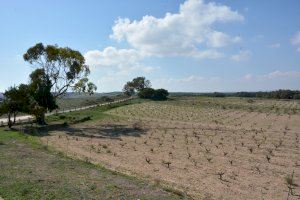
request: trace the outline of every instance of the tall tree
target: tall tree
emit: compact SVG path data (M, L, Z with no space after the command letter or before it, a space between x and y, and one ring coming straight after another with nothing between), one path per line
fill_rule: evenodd
M79 92L87 92L91 94L97 89L95 85L87 79L90 73L89 66L85 64L85 60L82 54L78 51L73 50L67 47L59 47L56 45L49 45L45 46L41 43L39 43L28 49L26 53L23 56L24 60L31 64L33 66L37 68L30 76L30 93L33 98L33 100L30 107L31 113L35 115L38 123L45 124L44 118L46 111L55 109L57 106L55 102L57 98L63 95L68 91L71 90Z
M90 72L89 66L85 64L85 60L82 54L78 51L73 50L67 47L59 47L56 45L49 45L45 46L41 43L39 43L34 46L28 49L26 53L23 56L24 60L31 64L33 66L43 70L50 82L51 92L53 92L54 98L56 98L66 93L70 89L81 92L87 92L92 93L96 90L96 86L92 83L88 81L88 76Z
M123 88L123 92L128 95L130 96L134 94L138 91L142 89L149 88L151 87L151 82L144 77L137 77L133 79L133 80L126 83Z
M5 97L3 102L1 103L0 108L0 113L2 114L7 114L8 120L8 125L10 129L12 126L16 121L16 117L19 112L28 112L28 106L30 103L28 92L28 88L27 85L21 84L20 86L16 87L17 86L12 87L5 91L4 96Z
M45 124L45 114L47 111L51 111L57 108L58 108L53 93L51 93L51 82L48 76L45 72L44 69L37 69L31 73L30 76L30 83L28 87L28 91L30 95L31 99L30 98L29 112L35 116L38 124Z

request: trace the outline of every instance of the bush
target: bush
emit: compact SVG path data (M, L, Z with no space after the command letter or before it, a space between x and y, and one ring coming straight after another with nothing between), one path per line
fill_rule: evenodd
M160 100L167 100L167 98L169 94L169 92L167 90L163 89L158 89L156 90L152 88L143 88L145 89L140 89L138 95L141 98L145 99Z
M103 96L99 99L102 101L107 102L112 102L115 100L110 97L106 96Z
M155 94L155 90L152 88L143 88L145 89L140 89L138 93L138 95L140 98L147 99L151 99L153 98Z
M167 98L169 94L169 92L167 90L163 89L159 89L155 90L153 98L155 100L167 100Z

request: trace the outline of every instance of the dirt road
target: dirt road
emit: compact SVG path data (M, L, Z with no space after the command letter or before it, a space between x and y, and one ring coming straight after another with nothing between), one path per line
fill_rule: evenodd
M46 116L47 116L60 113L64 113L71 112L75 111L88 109L91 108L98 106L105 106L105 105L118 103L130 100L131 98L125 98L127 99L122 99L111 102L104 103L100 104L96 104L88 106L82 107L77 107L72 109L56 111L51 112L46 114ZM26 121L30 121L34 119L34 116L30 115L25 115L21 116L17 116L16 118L16 122L18 122L22 121L22 122ZM8 121L8 118L0 118L0 125L6 125Z

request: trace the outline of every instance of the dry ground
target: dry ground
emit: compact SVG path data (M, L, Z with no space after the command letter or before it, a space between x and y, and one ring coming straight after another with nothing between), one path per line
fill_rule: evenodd
M71 159L60 153L48 149L33 137L15 132L11 131L4 131L0 127L0 199L11 200L48 200L52 199L59 200L64 200L68 199L72 200L93 199L109 200L122 199L139 199L143 200L150 199L154 200L167 199L171 200L176 199L181 199L178 195L168 192L161 188L151 185L147 182L120 174L89 163L74 159Z
M202 100L186 98L174 101L162 102L148 102L120 107L106 112L120 118L107 119L74 125L59 131L54 131L42 138L44 142L66 152L71 155L102 164L111 169L146 178L161 184L166 184L184 192L195 199L286 199L289 194L289 199L299 199L300 191L300 144L299 140L300 128L299 102L293 101L276 101L274 106L274 101L261 101L253 102L245 108L240 105L246 104L246 100L232 100L219 104L210 99L205 99L206 103ZM292 196L289 191L288 186L292 189Z

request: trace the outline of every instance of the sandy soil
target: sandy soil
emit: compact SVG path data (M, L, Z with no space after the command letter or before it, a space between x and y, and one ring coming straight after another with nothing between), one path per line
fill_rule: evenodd
M158 183L166 184L183 191L195 199L286 199L289 193L285 177L293 175L293 194L300 195L300 144L299 140L300 132L300 115L274 114L233 110L211 109L200 109L147 103L117 108L108 113L127 117L127 119L117 120L105 120L72 126L60 131L51 132L50 135L42 138L44 142L66 152L70 155L83 158L96 163L100 163L109 168L129 174L143 177ZM299 199L299 197L290 195L288 199Z

